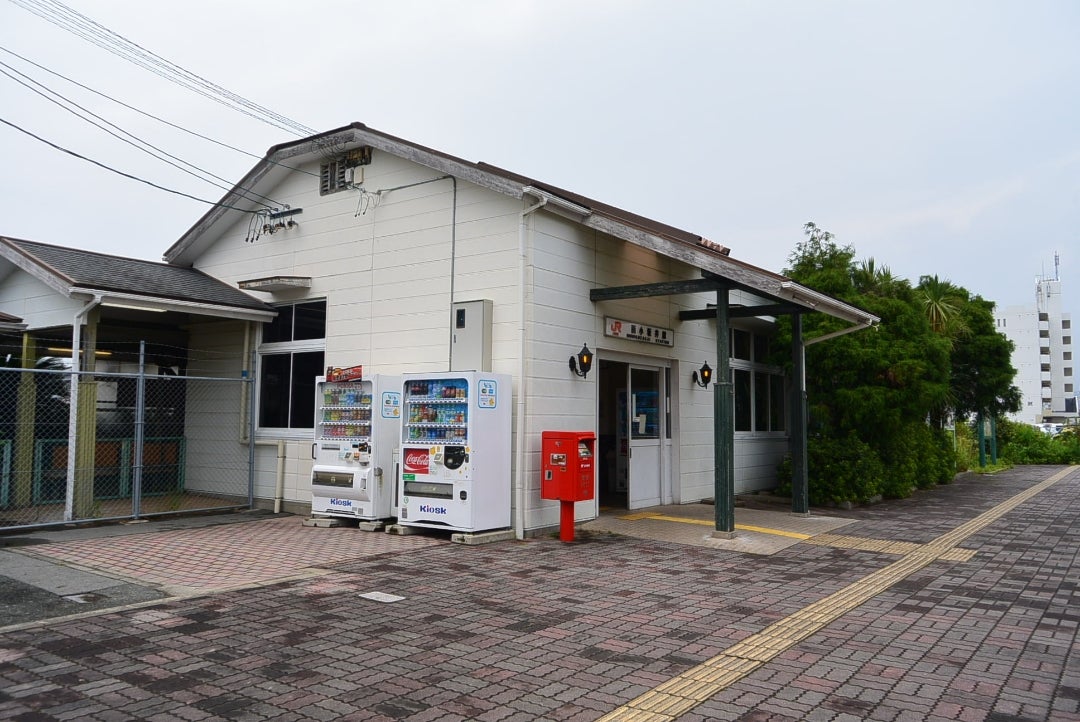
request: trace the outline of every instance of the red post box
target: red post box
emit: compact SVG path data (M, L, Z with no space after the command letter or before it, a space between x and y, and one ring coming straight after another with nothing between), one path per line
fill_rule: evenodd
M594 499L595 492L594 463L595 436L592 432L544 431L542 435L542 461L541 498L560 501L560 540L574 541L574 502Z

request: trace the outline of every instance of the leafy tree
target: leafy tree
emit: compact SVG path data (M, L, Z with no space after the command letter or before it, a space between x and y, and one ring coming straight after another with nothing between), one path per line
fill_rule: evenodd
M1013 343L996 330L993 315L994 303L975 295L958 307L961 321L968 332L957 338L952 354L951 383L955 417L962 418L981 412L993 416L1019 411L1021 407L1021 392L1012 384L1016 372L1011 363Z
M812 447L818 449L807 467L812 483L830 486L810 493L812 498L864 499L876 493L904 497L914 488L951 480L955 462L954 448L939 429L950 412L961 416L978 411L997 413L1013 408L1019 397L1011 382L1014 373L1009 363L1010 343L994 329L991 304L936 275L923 275L915 288L872 259L856 263L853 246L837 244L832 234L808 222L784 272L795 281L867 310L882 319L875 330L843 335L806 348L806 375ZM885 472L864 487L853 486L853 476L836 474L836 466L852 455L837 450L857 438L860 456L873 455ZM822 313L803 316L804 338L808 340L845 327L845 323ZM787 365L786 350L790 348L790 319L783 319L778 328L775 361ZM814 464L831 470L824 474Z

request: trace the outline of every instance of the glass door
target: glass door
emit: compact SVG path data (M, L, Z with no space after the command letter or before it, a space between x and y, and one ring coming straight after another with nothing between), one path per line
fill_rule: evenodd
M627 436L630 442L628 509L661 505L661 455L665 429L665 399L662 386L660 369L653 367L642 367L630 365L628 369L627 420Z

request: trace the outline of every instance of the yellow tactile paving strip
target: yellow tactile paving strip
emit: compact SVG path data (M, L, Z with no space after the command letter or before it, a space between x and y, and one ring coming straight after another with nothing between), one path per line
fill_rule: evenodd
M826 533L805 539L806 543L815 545L900 555L912 554L926 546L918 543L883 540ZM955 548L939 555L940 559L946 561L962 562L970 560L975 554L974 550Z
M661 684L600 718L599 722L671 722L788 649L822 629L833 621L919 570L936 561L946 559L958 544L1026 501L1075 471L1078 467L1069 467L930 542L907 553L899 560L771 625L739 642L718 655Z
M647 519L692 524L715 527L715 521L647 512L618 516L621 520L638 520ZM735 529L776 535L803 540L809 539L811 535L794 532L752 525L734 524Z

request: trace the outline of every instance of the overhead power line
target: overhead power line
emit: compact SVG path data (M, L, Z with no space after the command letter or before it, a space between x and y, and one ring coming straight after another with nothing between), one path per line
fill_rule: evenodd
M222 147L253 158L262 160L263 156L231 145L184 127L134 106L84 84L36 62L5 47L0 46L0 50L42 71L132 111L179 131ZM319 174L299 168L276 162L275 165L319 178ZM29 77L21 72L22 77ZM31 81L39 85L38 81Z
M47 73L64 80L82 89L95 94L128 109L178 130L236 152L244 154L257 159L262 156L236 147L201 134L147 112L79 82L38 63L5 47L0 46L0 51L4 52Z
M227 180L186 161L159 148L121 128L113 123L32 79L4 62L0 61L0 74L4 75L84 121L96 127L123 142L185 173L225 191L230 190ZM253 195L280 206L280 202L252 191L239 189L241 193L253 200ZM50 97L40 90L31 86L11 73L15 73L57 97ZM102 122L96 122L74 110L73 107ZM101 124L108 125L128 137L124 137ZM204 176L223 181L218 183Z
M262 215L266 211L246 209L231 205L208 200L180 191L166 187L140 177L119 170L108 165L82 155L39 136L0 116L0 122L41 142L57 150L95 165L108 171L163 191L191 199L209 205L238 211L254 215Z
M314 130L228 90L151 52L56 0L11 0L14 4L79 37L161 77L243 114L265 123L300 136L315 135Z

